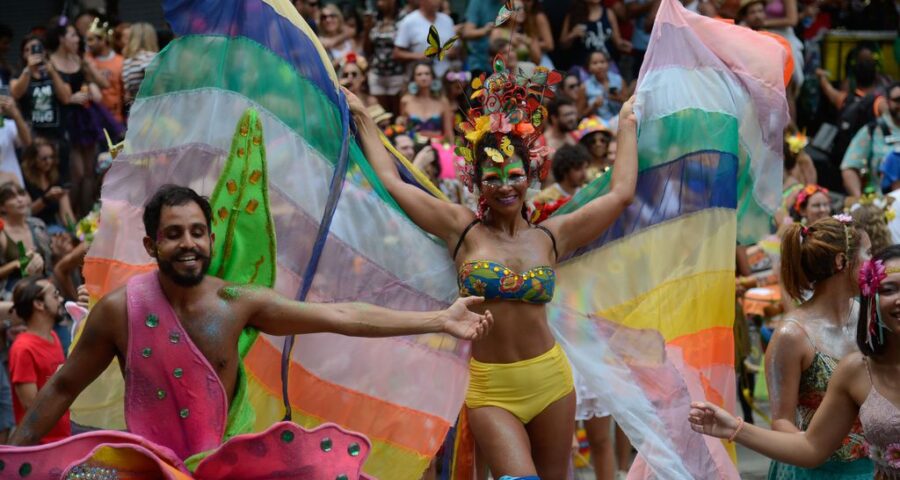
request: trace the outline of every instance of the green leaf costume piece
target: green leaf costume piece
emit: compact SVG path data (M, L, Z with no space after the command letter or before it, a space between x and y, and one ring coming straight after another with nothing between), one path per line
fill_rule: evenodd
M276 274L276 238L268 197L268 178L262 127L258 114L254 109L247 109L237 125L228 157L211 198L212 216L212 231L215 235L209 273L235 285L254 285L269 288L274 287ZM247 378L242 361L258 337L258 330L248 326L241 334L238 345L240 358L237 386L228 413L228 421L224 440L239 434L251 432L255 422L255 414L247 396ZM209 452L202 452L184 462L192 470ZM240 288L226 287L225 297L240 295Z

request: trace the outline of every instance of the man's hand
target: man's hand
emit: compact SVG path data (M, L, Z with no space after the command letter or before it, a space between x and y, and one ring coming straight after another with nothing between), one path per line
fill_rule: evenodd
M482 338L490 329L493 323L493 317L489 310L482 315L470 311L468 307L483 302L483 297L463 297L457 299L450 307L442 312L439 317L444 332L459 338L467 340L476 340Z
M5 116L11 117L15 117L18 110L14 101L11 96L0 96L0 113Z

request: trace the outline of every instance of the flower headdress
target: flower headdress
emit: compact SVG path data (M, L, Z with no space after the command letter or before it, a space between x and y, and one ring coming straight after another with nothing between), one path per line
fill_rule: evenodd
M797 132L784 138L787 144L790 151L793 155L797 155L809 144L809 140L805 133L801 132Z
M476 101L469 109L459 127L465 137L459 139L456 153L461 159L457 171L461 182L473 193L476 153L485 135L494 135L500 148L483 147L493 161L500 163L515 154L511 137L518 137L529 151L529 158L521 160L529 162L529 182L545 179L551 165L546 160L550 149L538 144L548 112L542 100L554 97L551 87L562 81L562 75L545 67L536 66L530 76L518 71L510 71L504 62L502 55L498 54L493 61L493 72L489 77L484 74L471 80L472 91L471 100ZM511 4L503 5L494 23L497 27L513 18Z
M807 185L798 193L794 203L794 210L799 214L801 208L815 193L822 193L827 196L829 193L828 189L814 184Z
M858 202L851 206L850 211L852 212L865 205L872 205L880 209L884 212L884 218L886 223L891 222L897 216L892 206L893 201L894 203L894 198L889 196L881 196L872 192L863 194L859 199Z

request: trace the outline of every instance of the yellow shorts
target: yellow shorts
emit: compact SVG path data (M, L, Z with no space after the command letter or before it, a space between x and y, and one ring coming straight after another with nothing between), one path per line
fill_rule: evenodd
M470 379L465 402L469 409L490 406L502 408L513 414L525 425L551 404L572 392L574 388L571 367L561 347L556 343L549 351L537 357L517 362L505 364L492 364L480 362L474 359L470 359Z

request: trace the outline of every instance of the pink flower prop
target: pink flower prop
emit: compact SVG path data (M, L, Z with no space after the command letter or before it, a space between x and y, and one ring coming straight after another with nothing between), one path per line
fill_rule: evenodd
M900 443L889 444L886 451L885 459L891 467L896 469L900 469Z
M874 296L879 287L881 282L886 276L886 270L881 260L869 260L864 263L859 272L858 280L860 289L862 295L868 297Z

